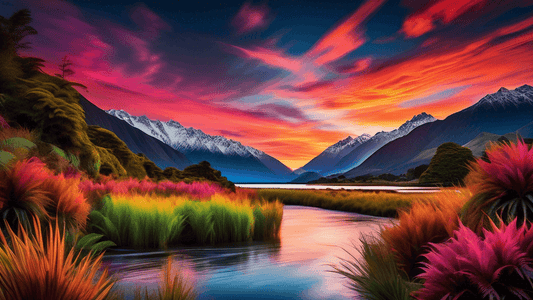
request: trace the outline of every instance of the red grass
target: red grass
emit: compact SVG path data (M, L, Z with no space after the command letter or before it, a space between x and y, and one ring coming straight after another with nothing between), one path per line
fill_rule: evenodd
M459 224L459 229L450 241L440 244L432 244L432 252L424 255L428 261L425 265L424 272L418 277L426 281L422 289L415 293L416 299L456 299L460 297L476 299L502 299L502 295L511 296L533 296L533 287L531 283L531 258L527 257L524 247L524 239L527 227L523 226L517 230L515 219L508 227L504 223L500 229L496 228L495 232L484 231L486 237L483 239L463 224Z
M31 159L17 162L10 168L0 172L0 211L2 218L6 219L13 225L17 222L23 222L25 226L29 226L30 214L41 218L49 218L46 208L52 203L43 186L44 180L52 175L51 173L40 160L36 158Z
M521 197L529 193L533 192L533 149L529 149L528 145L521 141L516 144L505 145L493 145L486 152L490 162L486 162L481 159L476 159L476 163L471 166L471 171L468 176L469 186L474 194L483 193L489 193L492 195L500 195L513 190Z
M205 182L194 182L189 184L182 182L175 183L168 181L164 181L157 183L152 182L148 180L144 180L140 181L136 179L132 178L125 180L118 181L110 178L105 178L100 184L89 180L85 180L80 183L80 189L89 197L95 197L102 196L108 193L119 194L133 194L148 195L153 193L163 195L188 195L194 198L203 199L208 198L215 194L224 192L225 190L217 184Z
M464 207L462 214L462 222L480 235L483 228L491 229L489 218L497 222L499 216L507 223L518 217L521 224L526 219L532 220L533 210L533 149L529 149L528 145L520 141L516 144L492 145L487 152L488 162L478 159L470 167L471 171L465 180L475 196Z

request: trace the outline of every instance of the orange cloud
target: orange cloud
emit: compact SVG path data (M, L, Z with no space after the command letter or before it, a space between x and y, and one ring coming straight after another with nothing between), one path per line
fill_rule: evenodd
M440 20L443 24L447 24L468 11L472 9L477 9L481 8L486 4L487 0L441 0L436 2L422 11L417 12L409 16L404 22L401 30L407 37L411 38L418 37L426 33L435 29L435 21Z
M379 8L386 0L368 0L354 13L345 21L336 27L317 42L306 54L306 56L314 58L317 65L323 65L340 58L358 48L366 42L361 26L361 24Z
M438 117L442 118L472 104L488 93L496 92L501 86L512 88L533 81L533 74L530 69L533 64L533 49L530 44L533 39L533 16L521 22L508 26L472 42L444 51L436 47L432 51L382 67L376 71L353 77L349 87L334 97L335 101L323 106L324 108L353 110L345 119L362 124L377 124L384 121L390 121L394 126L398 126L415 114L424 111ZM429 96L449 89L462 89L460 93L431 103L403 109L400 104L405 101Z

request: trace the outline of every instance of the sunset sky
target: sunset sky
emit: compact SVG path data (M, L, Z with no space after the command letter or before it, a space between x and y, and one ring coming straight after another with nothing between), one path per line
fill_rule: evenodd
M46 60L45 73L56 74L61 57L67 54L73 62L75 74L66 79L84 84L88 90L78 89L87 99L103 109L123 109L133 115L143 115L164 121L172 119L187 127L193 127L212 135L221 135L266 152L293 169L302 166L330 145L345 137L393 130L418 113L425 112L441 119L471 105L487 94L496 92L501 86L512 89L525 84L533 85L533 1L453 0L421 1L309 1L274 0L261 2L227 1L188 1L184 0L139 2L107 0L75 1L45 0L0 0L0 15L8 17L22 8L30 9L38 35L29 37L33 49L20 52L24 56L35 56Z

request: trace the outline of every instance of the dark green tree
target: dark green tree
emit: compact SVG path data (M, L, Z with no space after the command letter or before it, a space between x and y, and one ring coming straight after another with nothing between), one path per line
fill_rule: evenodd
M14 47L15 51L21 49L29 49L31 42L21 42L25 37L29 35L34 35L38 33L34 28L28 25L32 22L31 15L29 9L23 9L14 13L11 17L7 19L0 15L0 26L1 36L5 39L1 42L13 47Z
M419 183L424 184L440 184L445 186L456 185L464 185L464 179L469 172L468 165L475 159L470 149L461 146L455 143L450 142L442 144L438 147L436 153L433 157L426 171L420 176Z

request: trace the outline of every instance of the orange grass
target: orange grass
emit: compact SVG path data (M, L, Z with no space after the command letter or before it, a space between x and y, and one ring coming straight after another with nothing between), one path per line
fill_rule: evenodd
M423 198L418 202L414 202L412 208L408 211L399 211L399 224L391 227L386 228L381 231L381 237L389 246L394 254L400 269L406 272L409 278L413 278L421 272L421 254L428 252L428 243L438 243L443 242L453 236L453 232L458 228L459 212L464 203L468 200L470 193L466 188L460 191L448 190Z
M136 289L134 300L139 300L143 299L148 300L191 300L196 299L197 295L193 287L179 271L172 277L171 275L172 271L172 258L168 256L167 262L163 268L162 276L162 280L157 292L149 293L146 287L144 297L141 296L141 288Z
M35 235L30 236L24 228L20 226L20 235L15 234L13 230L8 227L8 237L0 231L0 239L4 245L0 249L0 300L22 300L26 299L41 300L53 299L58 300L68 299L77 300L97 300L106 299L114 283L108 277L106 270L97 278L103 254L93 259L88 255L80 259L72 249L65 256L65 243L64 236L59 230L59 226L55 226L55 229L50 226L47 238L43 239L40 221L34 218L33 224L35 229Z

